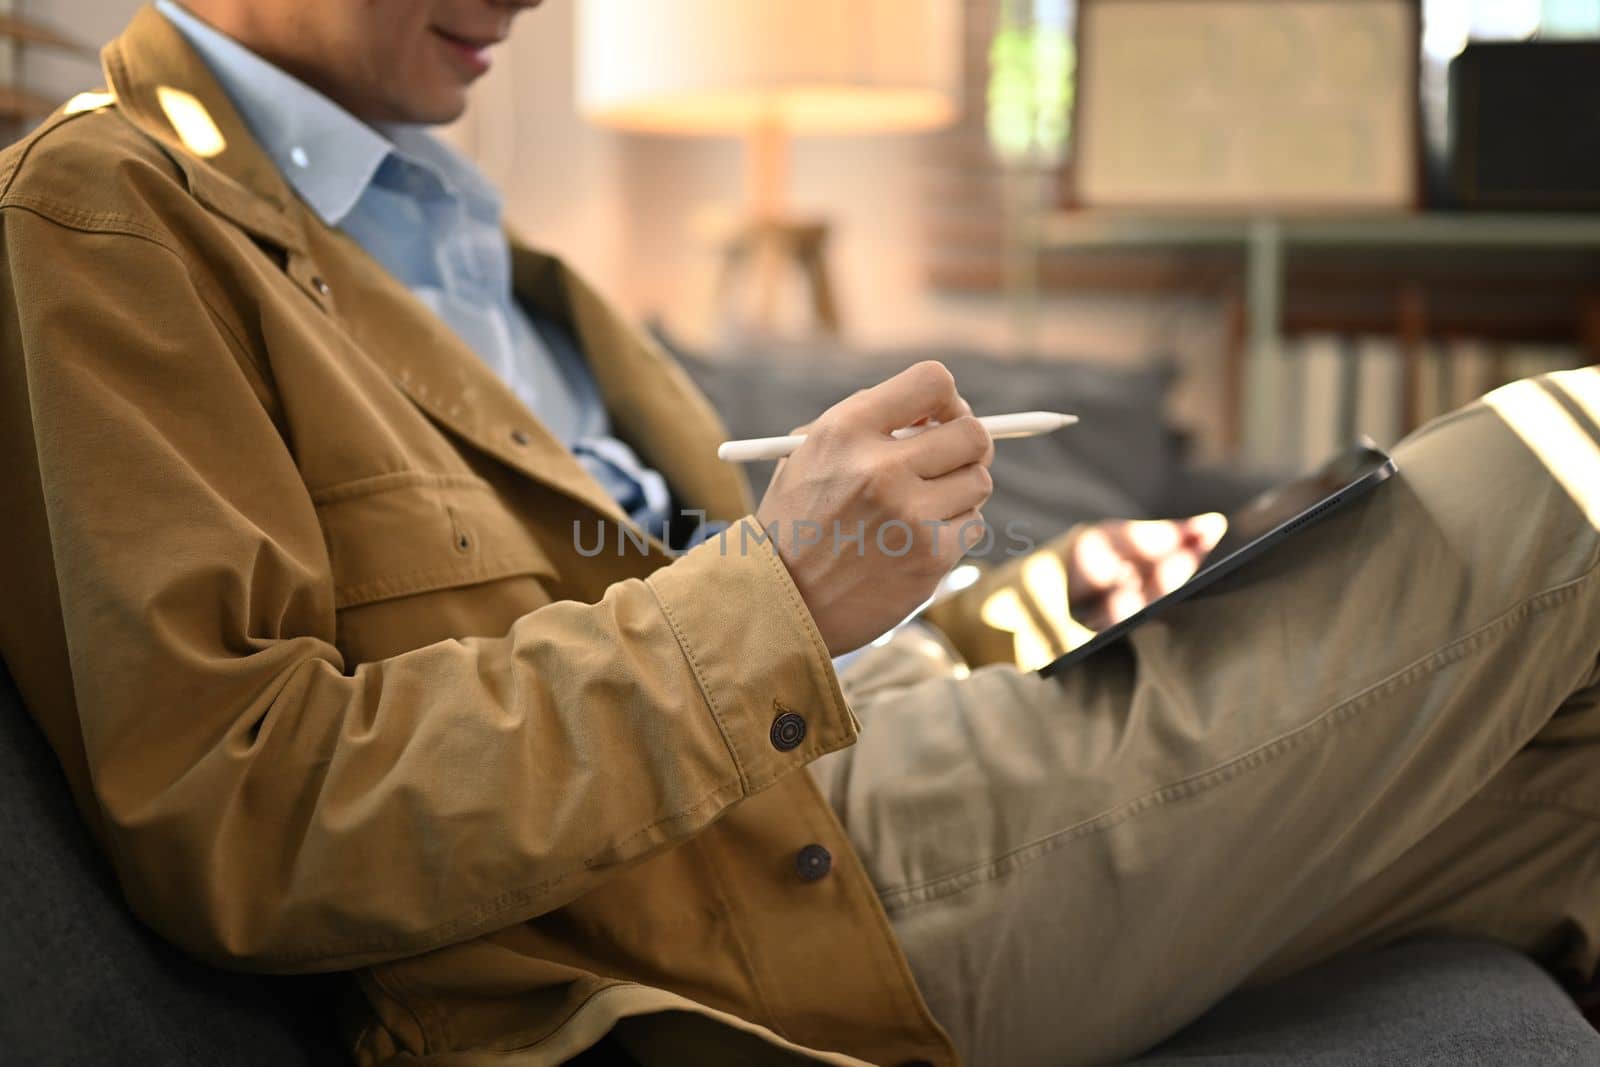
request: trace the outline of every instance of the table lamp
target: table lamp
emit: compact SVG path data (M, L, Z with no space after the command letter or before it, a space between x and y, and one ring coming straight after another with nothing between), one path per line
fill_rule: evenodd
M955 120L960 80L960 0L579 0L577 27L577 95L580 112L593 122L620 129L664 134L744 137L747 208L743 222L723 241L719 293L725 301L746 264L755 264L760 325L770 332L784 263L797 263L811 286L811 308L821 328L837 334L841 322L823 257L826 223L791 217L786 198L789 137L797 135L850 135L931 129Z

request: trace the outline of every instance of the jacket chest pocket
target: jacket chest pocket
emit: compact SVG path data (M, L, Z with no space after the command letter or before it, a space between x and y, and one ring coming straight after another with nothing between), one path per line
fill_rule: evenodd
M370 477L313 493L333 569L340 650L358 661L384 657L443 639L501 635L518 616L550 602L549 588L558 575L552 559L524 524L506 508L487 483L469 474L431 474L409 471Z

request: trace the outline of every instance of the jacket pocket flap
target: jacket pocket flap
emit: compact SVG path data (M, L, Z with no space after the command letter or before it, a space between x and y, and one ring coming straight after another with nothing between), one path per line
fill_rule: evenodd
M557 575L553 562L531 532L501 502L487 483L470 475L397 472L333 486L313 493L335 577L336 608L341 609L374 601L521 574Z

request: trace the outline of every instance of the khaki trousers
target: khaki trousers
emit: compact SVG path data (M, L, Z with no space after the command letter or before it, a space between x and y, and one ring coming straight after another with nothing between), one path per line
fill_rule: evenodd
M1132 636L1050 681L1006 666L962 672L901 640L860 661L844 681L864 728L859 743L812 768L868 867L930 1006L971 1064L1058 1067L1123 1059L1159 1042L1242 984L1290 973L1336 953L1420 933L1471 934L1513 943L1573 977L1593 974L1600 945L1600 453L1600 373L1589 369L1517 383L1423 428L1395 450L1400 476Z

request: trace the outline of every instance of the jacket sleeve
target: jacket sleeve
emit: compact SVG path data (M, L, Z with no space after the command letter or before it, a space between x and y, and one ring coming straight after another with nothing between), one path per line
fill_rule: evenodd
M559 602L523 615L504 636L443 641L376 662L345 663L334 643L333 575L312 503L272 412L270 379L208 300L207 282L156 232L93 232L16 208L4 212L4 357L21 362L3 377L0 418L30 421L32 451L3 461L36 466L56 577L77 711L98 819L126 896L142 919L196 955L239 968L285 972L342 969L421 952L554 910L620 869L695 834L743 799L822 754L853 742L856 730L821 639L779 559L756 540L746 553L706 544L646 579L617 582L598 603ZM800 746L781 752L768 737L776 713L799 711L809 727Z

